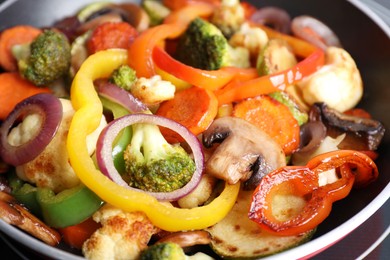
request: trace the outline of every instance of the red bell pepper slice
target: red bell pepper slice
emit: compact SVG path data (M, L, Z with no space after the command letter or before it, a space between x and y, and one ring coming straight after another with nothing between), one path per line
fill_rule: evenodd
M243 81L255 78L258 76L256 69L253 68L245 69L233 67L225 67L218 70L204 70L195 68L184 64L176 60L172 57L164 50L162 48L156 47L153 51L153 59L157 67L166 72L191 84L201 88L205 88L213 91L218 89L222 87L234 79L238 81Z
M316 227L330 214L333 202L342 199L348 195L354 184L360 186L368 184L378 176L378 170L374 162L366 155L357 151L345 150L339 150L320 155L310 160L306 166L288 166L280 168L270 173L263 178L254 193L252 203L248 215L250 219L254 221L263 229L273 234L284 236L297 235L310 231ZM285 220L278 219L274 214L272 207L274 197L281 194L282 195L290 194L305 198L309 198L301 211L292 217ZM320 186L318 182L320 172L335 169L339 176L338 180L332 183Z

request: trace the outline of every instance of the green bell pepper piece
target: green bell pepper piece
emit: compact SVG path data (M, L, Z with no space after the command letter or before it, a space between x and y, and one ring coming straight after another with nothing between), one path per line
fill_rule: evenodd
M40 217L42 216L39 204L38 203L36 198L37 188L29 183L24 181L21 179L13 172L8 175L8 183L11 189L11 195L18 201L30 210L35 216Z
M114 165L120 174L125 172L124 152L128 144L130 143L132 134L132 127L126 127L119 133L115 140L112 153ZM129 114L129 111L122 106L103 97L100 97L102 103L104 108L111 111L115 119L123 116Z
M62 228L80 223L88 218L102 206L103 202L96 194L87 188L84 184L80 184L80 185L63 191L56 194L50 189L46 188L38 188L37 190L36 197L42 211L42 215L45 223L54 228Z

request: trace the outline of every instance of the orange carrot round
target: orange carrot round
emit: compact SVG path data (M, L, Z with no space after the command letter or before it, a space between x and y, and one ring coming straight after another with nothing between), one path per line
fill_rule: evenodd
M11 50L14 45L27 44L33 41L42 31L38 28L33 27L28 25L19 25L17 26L11 27L3 31L0 35L0 65L4 70L9 71L15 71L18 69L16 60L13 56Z
M28 81L24 79L16 72L7 72L0 74L0 120L5 119L10 112L14 109L15 105L26 98L39 93L49 93L52 91L48 88L42 87L38 87L34 85Z
M62 236L65 243L74 248L81 249L83 244L97 229L101 227L101 225L93 220L92 218L88 218L87 220L76 225L70 226L63 228L59 229L59 231Z
M124 22L108 22L100 25L94 30L87 44L88 49L89 53L93 54L95 52L112 48L119 48L128 49L130 45L138 34L137 30L132 26L128 23Z
M205 131L215 118L218 112L218 102L213 92L209 90L194 86L176 93L173 99L163 102L155 114L169 118L187 127L193 134L197 135ZM183 140L177 133L165 128L161 128L161 131L167 141L172 143L179 142Z
M257 97L244 100L236 104L233 109L232 115L238 117L245 119L258 127L267 133L272 138L274 138L277 143L278 142L287 156L297 149L299 144L300 130L297 120L293 116L288 107L266 95L262 95Z

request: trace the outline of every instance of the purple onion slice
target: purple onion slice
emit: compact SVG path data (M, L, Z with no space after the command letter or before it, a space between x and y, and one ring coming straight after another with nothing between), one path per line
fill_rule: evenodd
M98 140L96 153L98 165L103 174L104 174L117 184L129 189L132 189L148 193L161 201L175 201L191 192L198 184L202 175L204 167L204 157L202 151L201 144L195 135L194 135L184 126L172 120L160 116L148 114L130 114L114 120L107 125L100 135ZM196 167L195 171L190 181L186 185L179 189L169 192L152 192L144 191L131 187L124 181L114 165L112 154L112 148L116 137L125 127L140 123L154 124L168 128L180 134L187 143L192 151Z
M98 94L114 102L119 104L125 108L131 113L141 113L149 110L147 106L142 102L127 91L105 80L97 80L94 82L97 89Z
M341 47L341 44L337 36L327 25L315 18L307 15L302 15L294 18L291 23L291 30L294 35L313 44L322 49L325 50L330 46ZM311 31L315 34L309 32Z
M4 162L16 166L24 164L34 159L41 153L54 137L62 120L62 104L58 98L51 94L45 93L41 93L30 97L17 104L14 109L3 122L0 128L0 140L1 144L0 149L0 154ZM15 146L10 144L7 138L12 128L19 122L31 114L38 114L41 118L42 123L38 132L30 138L30 140L20 145Z
M278 7L268 6L269 7L264 7L259 9L255 12L252 15L250 19L254 22L257 23L269 26L280 32L288 34L290 31L291 18L287 11Z

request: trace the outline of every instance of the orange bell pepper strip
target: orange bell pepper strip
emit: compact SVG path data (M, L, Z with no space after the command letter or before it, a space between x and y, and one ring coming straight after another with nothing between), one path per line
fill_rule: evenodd
M324 52L313 45L305 41L292 36L281 33L263 25L251 22L251 26L258 27L265 31L269 38L279 38L285 40L291 46L293 51L296 55L305 58L292 68L273 74L259 77L255 79L244 82L232 82L225 87L217 91L216 94L220 105L242 100L246 98L253 97L263 94L268 94L272 92L285 90L287 86L294 84L303 78L313 73L325 63L325 56Z
M162 43L167 39L172 39L177 37L183 33L190 21L199 16L207 16L211 14L213 10L211 5L203 3L194 3L173 12L167 17L165 19L164 24L153 27L143 32L133 41L128 50L128 65L137 71L137 77L146 77L148 78L156 74L154 63L152 57L152 53L155 46Z
M248 215L250 219L254 221L263 229L273 234L284 236L296 235L304 233L315 228L330 214L333 202L345 198L349 193L354 185L362 186L366 185L375 179L378 175L378 170L374 162L366 155L357 151L347 150L339 150L320 155L310 160L306 166L288 166L280 168L270 173L263 178L254 193L252 203ZM272 208L273 200L277 195L287 195L290 194L296 196L309 198L305 206L296 214L292 217L285 220L281 220L275 216ZM320 186L319 181L318 182L320 173L334 168L339 174L340 178L334 182Z
M254 79L246 81L234 81L219 90L215 91L220 105L242 100L248 98L277 91L284 91L288 85L292 85L318 70L318 68L324 64L325 58L324 52L318 48L316 51L293 67L283 71L269 75L258 77Z
M155 47L153 51L153 60L156 66L162 70L178 78L198 87L203 88L214 91L222 87L234 79L239 80L247 80L255 78L258 76L256 69L253 68L245 69L233 67L225 67L218 70L204 70L195 68L187 65L175 59L169 55L166 51L159 47Z

